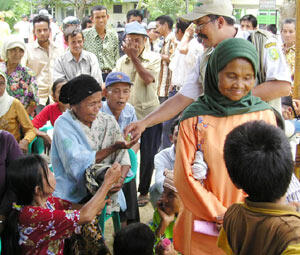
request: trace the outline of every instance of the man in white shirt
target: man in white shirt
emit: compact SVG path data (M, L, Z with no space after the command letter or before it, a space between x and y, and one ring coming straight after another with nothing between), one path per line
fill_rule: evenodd
M53 75L53 79L54 81L60 78L62 78L66 80L70 80L81 74L86 74L90 75L96 79L101 86L103 83L102 74L97 57L93 53L83 50L84 39L82 31L76 27L72 26L66 29L64 36L68 46L69 46L69 50L63 55L59 57L55 60Z
M197 34L202 38L204 45L210 47L199 59L198 63L192 72L188 76L182 89L173 97L169 99L157 109L143 119L128 126L125 130L125 135L130 132L133 139L137 140L145 128L167 120L173 117L184 109L200 96L203 92L203 83L206 66L209 56L217 44L228 38L240 38L249 39L250 32L237 30L234 26L234 19L232 15L233 7L230 0L198 0L198 3L192 12L183 17L187 20L192 20L196 27ZM252 91L253 95L259 97L265 101L270 101L279 99L284 96L288 96L291 91L291 86L290 73L281 50L274 37L266 42L264 46L260 49L259 55L264 54L260 56L263 61L263 67L266 76L265 81L253 88Z
M22 20L15 24L14 27L14 28L21 37L22 38L23 38L25 43L29 43L28 42L30 35L30 24L26 15L22 15Z

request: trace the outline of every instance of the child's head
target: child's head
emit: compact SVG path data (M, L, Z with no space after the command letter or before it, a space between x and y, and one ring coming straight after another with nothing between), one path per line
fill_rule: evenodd
M122 111L126 105L127 101L129 100L131 88L132 84L129 77L124 73L120 72L112 72L110 73L109 73L106 79L105 84L106 87L104 91L104 94L107 100L107 102L109 106L112 111L117 110Z
M286 192L290 182L293 170L293 162L292 155L289 143L283 131L276 127L268 124L263 121L252 121L239 126L230 132L227 136L224 147L224 157L226 166L232 182L239 188L243 189L248 194L251 201L258 202L274 202L284 196Z
M153 255L153 249L155 241L155 236L152 230L146 225L142 223L133 223L118 231L115 235L113 246L113 254L116 255Z
M65 79L61 78L57 79L53 84L52 89L52 97L54 102L59 102L59 97L61 89L64 84L66 84L67 81Z
M174 184L174 175L173 171L169 170L165 170L164 174L165 176L164 182L163 184L164 190L160 199L158 203L159 208L163 210L166 214L170 215L179 213L179 212L181 205L181 201L178 194L177 190Z
M178 135L179 129L179 119L175 119L172 124L171 129L170 127L170 132L169 136L170 140L174 145L176 147Z

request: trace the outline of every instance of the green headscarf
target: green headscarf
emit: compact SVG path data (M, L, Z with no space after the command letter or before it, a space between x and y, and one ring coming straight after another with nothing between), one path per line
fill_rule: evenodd
M244 39L233 38L225 40L218 44L208 61L205 77L204 85L205 89L204 96L199 97L197 100L184 110L181 121L188 118L200 115L210 115L218 117L223 117L232 115L236 115L270 109L272 108L267 103L263 102L260 98L252 96L252 92L251 91L245 96L238 101L233 101L221 94L218 88L218 73L231 61L236 58L244 58L250 61L253 67L256 76L258 69L258 56L255 47L248 41Z

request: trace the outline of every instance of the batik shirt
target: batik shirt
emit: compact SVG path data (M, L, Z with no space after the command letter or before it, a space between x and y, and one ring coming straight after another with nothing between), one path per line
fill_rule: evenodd
M117 33L113 30L107 29L104 39L101 39L97 32L95 28L91 28L83 31L85 40L84 43L84 49L95 54L99 62L100 67L102 71L105 70L111 70L116 66L116 62L119 58L119 41Z
M9 75L7 72L7 68L5 63L0 63L0 70L6 74L7 78L7 90L8 94L15 98L16 98L24 105L25 109L29 106L33 106L38 104L38 100L37 93L38 92L36 80L33 71L27 67L24 67L20 65L18 65L14 72L13 72Z
M16 209L20 210L19 221L18 227L20 236L19 243L24 254L28 255L35 254L39 255L44 254L55 255L53 254L63 255L64 240L72 235L74 231L77 233L81 232L78 223L81 213L77 210L71 210L71 202L50 196L46 203L46 208L35 206L25 206L23 207L15 206Z

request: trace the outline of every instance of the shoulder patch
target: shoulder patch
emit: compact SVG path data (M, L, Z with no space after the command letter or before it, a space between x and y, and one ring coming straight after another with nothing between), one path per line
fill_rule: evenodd
M267 44L266 43L265 48L269 48L275 46L276 46L276 42L272 42Z
M273 61L277 61L279 58L279 53L277 49L276 48L272 48L268 50L268 54L269 58Z

